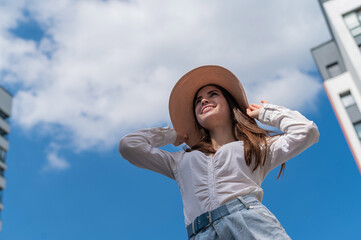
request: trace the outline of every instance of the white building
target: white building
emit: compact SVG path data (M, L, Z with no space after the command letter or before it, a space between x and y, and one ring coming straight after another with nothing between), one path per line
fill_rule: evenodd
M323 84L337 118L361 173L361 70L361 0L319 0L321 7L326 19L332 38L331 40L316 47L311 50L319 70L324 81Z
M4 173L6 169L6 165L5 161L6 155L7 152L9 147L9 143L7 139L7 135L9 134L10 130L10 126L8 120L11 114L12 95L0 86L0 214L1 214L3 207L2 200L3 196L3 192L5 188L6 181L5 180ZM1 220L1 216L0 218L0 231L1 229L2 224Z

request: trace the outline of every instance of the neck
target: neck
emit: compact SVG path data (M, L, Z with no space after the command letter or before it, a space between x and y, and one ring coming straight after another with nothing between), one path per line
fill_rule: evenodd
M233 134L233 128L230 126L226 127L220 127L212 129L213 130L209 132L211 137L211 142L213 147L216 151L225 144L232 142L236 140Z

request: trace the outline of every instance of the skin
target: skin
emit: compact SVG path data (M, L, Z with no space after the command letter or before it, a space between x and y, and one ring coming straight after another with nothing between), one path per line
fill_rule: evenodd
M200 89L196 97L195 106L195 113L197 120L201 126L208 130L210 134L213 148L217 150L223 145L236 140L233 136L232 122L230 110L227 101L220 90L214 86L206 86ZM247 109L247 114L251 117L257 119L262 106L258 104L252 103ZM188 135L182 135L177 132L177 137L174 145L177 146L181 144L187 140ZM264 104L269 103L266 101L261 99L261 103Z

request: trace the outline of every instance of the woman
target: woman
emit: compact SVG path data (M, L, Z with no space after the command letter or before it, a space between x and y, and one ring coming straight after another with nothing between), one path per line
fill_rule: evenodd
M153 128L140 130L127 135L120 140L119 149L122 156L136 166L152 170L176 180L180 189L183 201L185 222L189 239L290 239L276 218L262 203L263 191L260 186L268 173L274 168L282 164L279 176L284 169L285 162L318 141L319 134L316 125L297 112L262 101L262 105L254 104L249 105L241 83L229 70L219 66L202 66L187 73L178 81L171 93L169 104L170 117L174 128ZM178 145L184 142L191 148L178 152L168 152L157 148L169 144ZM279 128L284 133L271 136L271 132L258 127L255 118L264 124Z

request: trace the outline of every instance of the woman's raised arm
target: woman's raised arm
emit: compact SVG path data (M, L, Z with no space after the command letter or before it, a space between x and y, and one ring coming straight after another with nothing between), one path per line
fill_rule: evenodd
M268 103L263 105L260 110L258 118L261 123L275 127L281 130L283 134L279 136L275 136L270 142L268 150L268 154L264 168L264 176L268 175L268 172L295 156L299 154L319 140L319 132L315 123L309 120L297 111L293 111L287 108Z
M128 134L120 140L118 149L123 158L127 160L134 165L138 167L154 171L164 175L175 180L175 175L177 171L177 164L183 155L185 151L175 152L169 152L158 148L166 145L175 143L177 138L176 132L172 129L168 127L164 128L160 127L155 127L157 128L142 129Z

